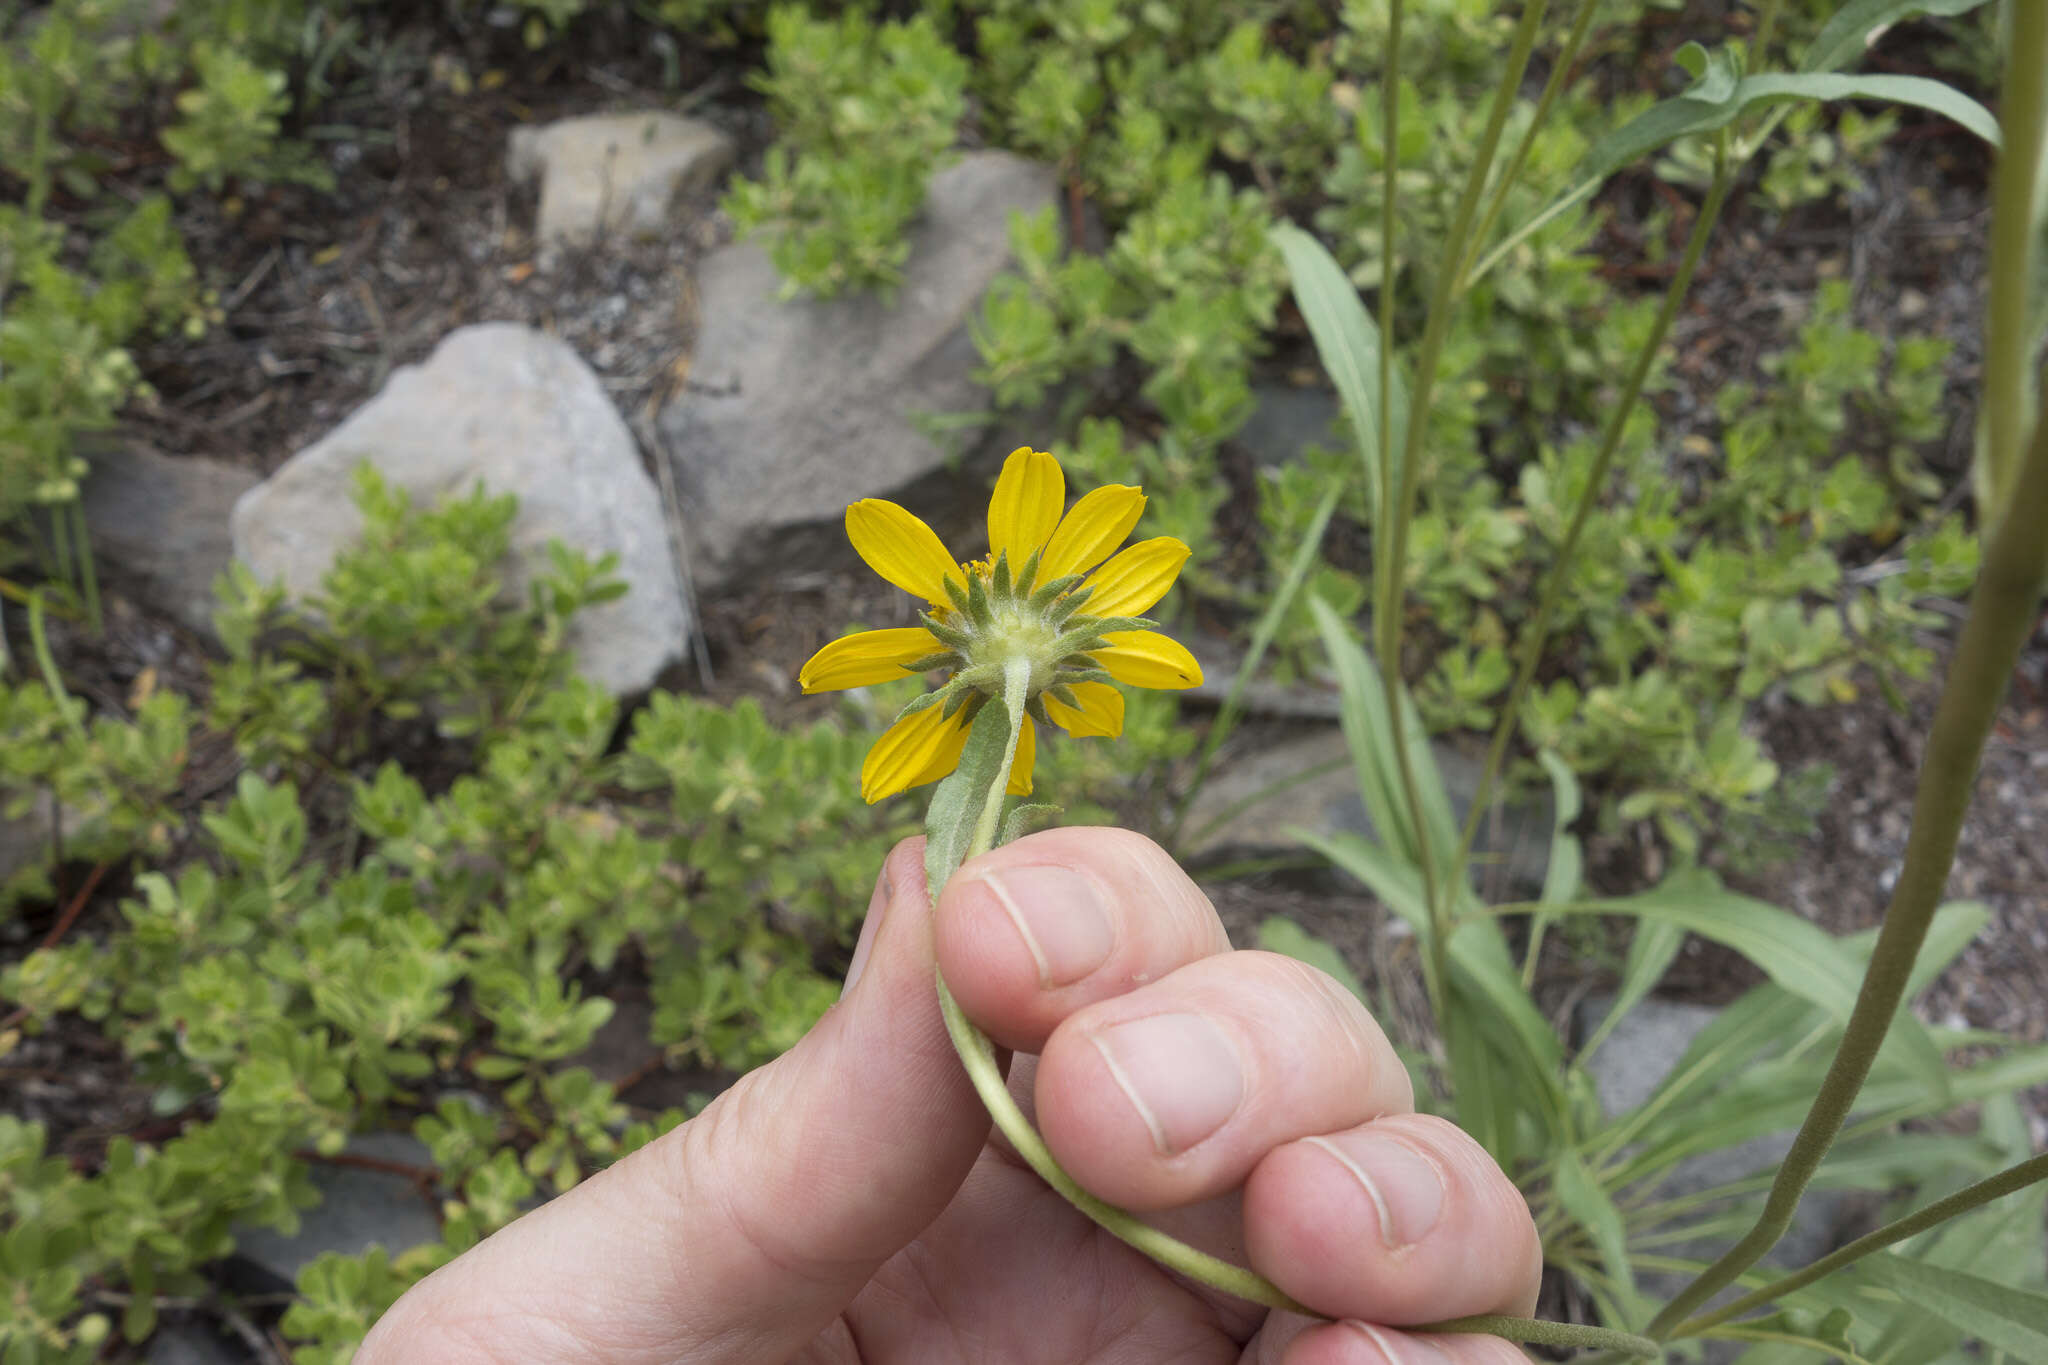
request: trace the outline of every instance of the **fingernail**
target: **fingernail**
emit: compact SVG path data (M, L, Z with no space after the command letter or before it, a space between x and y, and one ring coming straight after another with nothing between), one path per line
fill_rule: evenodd
M1219 1028L1201 1015L1174 1013L1153 1016L1113 1026L1091 1037L1111 1074L1147 1127L1160 1154L1170 1156L1189 1149L1217 1131L1235 1113L1242 1100L1244 1085L1236 1053Z
M851 992L865 968L890 898L891 887L888 871L885 863L874 891L842 986L841 999Z
M1416 1244L1430 1232L1439 1220L1444 1194L1443 1176L1437 1165L1402 1140L1390 1136L1354 1133L1337 1138L1314 1137L1307 1140L1328 1152L1349 1171L1363 1189L1374 1208L1384 1245L1393 1252Z
M1080 873L1059 866L1023 866L987 872L979 876L1008 917L1034 959L1042 988L1050 989L1076 982L1103 966L1114 942L1110 921L1094 884Z

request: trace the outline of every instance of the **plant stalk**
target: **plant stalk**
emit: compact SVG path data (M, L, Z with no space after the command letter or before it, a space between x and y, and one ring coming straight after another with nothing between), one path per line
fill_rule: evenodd
M1764 58L1775 35L1775 31L1783 0L1763 0L1756 29L1748 46L1746 66L1752 73L1762 69Z
M1490 236L1555 101L1576 64L1589 34L1592 21L1600 7L1599 0L1581 0L1564 44L1555 58L1529 123L1519 140L1504 172L1497 182L1463 259L1460 271L1460 292L1469 287L1473 268L1479 253Z
M1403 1329L1407 1331L1454 1334L1482 1334L1499 1337L1512 1342L1581 1349L1601 1349L1616 1353L1625 1358L1657 1358L1660 1354L1658 1344L1646 1337L1606 1328L1502 1315L1475 1315Z
M1724 137L1717 145L1715 174L1647 340L1637 354L1609 416L1598 447L1538 601L1535 617L1521 635L1517 672L1489 744L1485 764L1464 824L1453 868L1464 867L1499 776L1509 742L1518 727L1522 707L1540 661L1550 626L1571 573L1577 546L1604 485L1628 422L1661 347L1684 301L1736 176Z
M1375 649L1394 735L1397 769L1412 825L1432 930L1428 955L1431 994L1440 1030L1453 1028L1447 948L1449 899L1440 886L1436 852L1432 847L1406 739L1406 705L1401 684L1402 623L1408 540L1432 395L1477 208L1497 154L1502 131L1534 47L1548 0L1530 0L1523 6L1502 80L1497 87L1482 137L1455 210L1452 228L1432 289L1405 432L1396 497L1380 502L1383 525L1375 528L1375 541L1386 543L1375 576ZM1382 330L1382 412L1389 410L1389 338ZM1393 161L1395 125L1388 121L1386 159ZM1383 289L1380 304L1387 318L1391 291ZM1391 257L1391 241L1382 245ZM1383 468L1389 452L1382 447Z
M2028 326L2034 209L2038 200L2044 137L2048 137L2048 3L2020 3L2010 6L2010 43L2002 87L2001 130L2003 142L1995 167L1985 340L1979 516L1988 534L2002 513L2025 441L2026 379L2030 366Z
M1709 1313L1682 1322L1672 1332L1673 1337L1696 1336L1750 1310L1770 1304L1866 1256L2048 1177L2048 1153L2042 1153L1940 1200L1848 1244L1802 1268Z
M1101 1228L1165 1266L1206 1286L1276 1309L1319 1317L1260 1275L1192 1247L1087 1192L1059 1164L1011 1094L989 1038L962 1012L942 975L935 971L936 990L949 1037L995 1126L1040 1178ZM1024 715L1031 665L1027 658L1006 660L1004 700L1010 731L1004 756L987 789L963 863L993 849L998 834L1002 809Z
M2048 421L2038 423L2006 512L1990 543L1931 728L1918 784L1906 853L1861 989L1831 1066L1751 1231L1660 1311L1645 1332L1661 1340L1774 1245L1790 1224L1801 1195L1842 1127L1903 997L1915 962L1945 887L1985 744L2023 643L2031 633L2048 573L2048 539L2040 531L2048 522Z

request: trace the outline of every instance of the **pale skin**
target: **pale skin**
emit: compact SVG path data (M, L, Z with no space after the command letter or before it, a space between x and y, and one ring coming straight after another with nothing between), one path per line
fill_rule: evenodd
M887 859L841 1000L793 1051L742 1079L694 1120L517 1222L416 1285L374 1328L356 1365L775 1363L891 1365L986 1361L1015 1365L1523 1365L1523 1353L1495 1337L1409 1333L1403 1326L1480 1313L1529 1314L1537 1293L1541 1250L1526 1204L1498 1167L1453 1124L1414 1113L1410 1084L1383 1033L1354 998L1324 975L1277 955L1232 951L1210 902L1156 845L1122 830L1071 828L1034 835L968 862L932 907L916 839ZM945 1033L933 989L934 956L966 1013L1014 1056L1009 1081L1064 1166L1089 1190L1212 1252L1249 1266L1335 1323L1275 1312L1189 1285L1100 1231L1001 1147Z

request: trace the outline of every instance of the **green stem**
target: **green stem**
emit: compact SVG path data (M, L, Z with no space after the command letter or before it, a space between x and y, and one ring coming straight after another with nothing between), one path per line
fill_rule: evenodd
M1167 1267L1206 1286L1273 1308L1319 1317L1260 1275L1195 1249L1087 1192L1060 1166L1009 1091L989 1038L960 1009L941 973L935 972L936 989L949 1037L996 1127L1040 1178L1104 1230ZM1030 660L1018 657L1005 662L1003 703L1008 713L1009 736L1004 755L985 792L976 826L962 861L968 861L994 847L1022 723L1031 668Z
M1553 105L1576 63L1590 31L1591 23L1599 8L1599 0L1581 0L1571 28L1551 68L1531 119L1509 160L1506 170L1496 183L1463 259L1460 274L1460 291L1469 286L1478 253L1490 236Z
M1752 72L1763 71L1766 54L1773 38L1783 0L1763 0L1755 33L1747 49L1747 69Z
M1272 1308L1319 1317L1260 1275L1198 1250L1138 1220L1135 1216L1090 1194L1062 1169L1015 1101L998 1066L990 1040L964 1015L941 976L936 984L948 1032L997 1128L1040 1178L1104 1230L1163 1265L1204 1285Z
M1800 1197L1842 1127L1898 1008L1945 886L1985 744L2023 643L2033 628L2048 570L2048 539L2039 532L2048 522L2048 421L2042 421L2019 470L2008 511L1991 540L1928 737L1905 856L1856 1004L1818 1096L1796 1136L1754 1228L1661 1311L1646 1331L1660 1340L1771 1248L1789 1226Z
M1540 662L1553 616L1564 594L1580 538L1596 504L1634 408L1664 340L1683 303L1736 176L1724 140L1717 145L1716 170L1650 334L1636 354L1617 401L1611 406L1600 442L1540 596L1534 620L1521 633L1517 673L1492 736L1480 780L1469 808L1453 867L1462 867L1468 857L1483 815L1488 806L1527 693Z
M2045 136L2048 132L2048 3L2020 3L2010 7L2010 38L2001 112L2002 147L1996 163L1984 364L1982 481L1978 489L1980 521L1989 529L2000 519L2025 439L2029 339L2027 335L2034 211Z
M1399 181L1398 169L1399 70L1404 12L1403 0L1391 0L1386 68L1382 77L1382 268L1378 302L1379 350L1379 387L1377 420L1378 486L1373 490L1378 509L1388 509L1393 499L1393 422L1391 400L1393 373L1395 283L1397 275L1396 243L1398 215ZM1375 535L1376 546L1383 537Z
M71 519L79 588L82 592L87 621L92 632L97 636L103 629L103 618L94 557L81 499L74 497L68 505L67 511Z
M1406 736L1401 684L1402 611L1409 535L1431 402L1467 244L1471 239L1477 206L1498 151L1501 134L1534 46L1548 0L1529 0L1522 9L1503 76L1495 92L1483 134L1454 213L1452 227L1432 289L1404 439L1397 493L1391 504L1382 500L1383 526L1374 529L1387 545L1376 576L1375 646L1396 741L1395 751L1403 798L1412 821L1432 928L1432 986L1441 1027L1449 1017L1445 914L1448 898L1440 894L1437 862L1423 814ZM1387 387L1383 379L1381 408L1387 409ZM1384 331L1381 342L1383 356L1390 345Z
M1785 1276L1710 1313L1684 1321L1672 1331L1674 1337L1696 1336L1750 1310L1772 1303L1868 1255L2048 1177L2048 1153L2043 1153L1953 1194L1850 1243L1794 1273Z
M1475 1315L1403 1329L1414 1332L1487 1334L1518 1343L1585 1349L1601 1349L1620 1353L1623 1357L1656 1358L1661 1354L1657 1343L1643 1336L1604 1328L1501 1315Z
M48 643L41 592L31 594L28 603L28 621L32 650L47 688L60 715L82 748L89 747L90 740L80 717L70 704L72 699L65 689Z

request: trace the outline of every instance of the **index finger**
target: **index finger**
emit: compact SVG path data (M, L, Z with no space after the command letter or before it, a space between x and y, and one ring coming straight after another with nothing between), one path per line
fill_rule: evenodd
M934 916L935 950L940 969L963 1010L1001 1046L1029 1054L1040 1053L1055 1027L1080 1008L1127 993L1196 960L1229 952L1231 945L1212 904L1180 867L1153 841L1123 829L1069 827L1034 834L967 862L940 893Z

